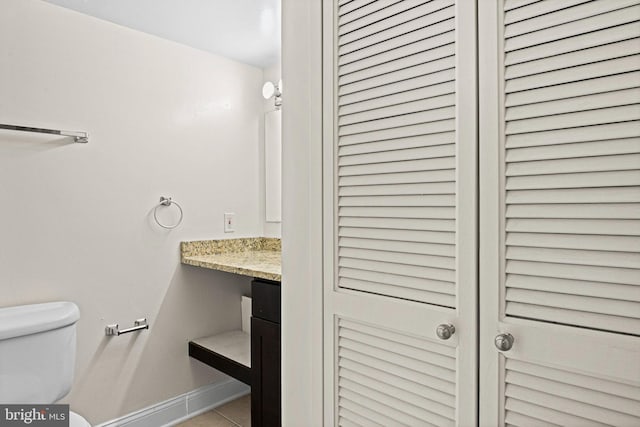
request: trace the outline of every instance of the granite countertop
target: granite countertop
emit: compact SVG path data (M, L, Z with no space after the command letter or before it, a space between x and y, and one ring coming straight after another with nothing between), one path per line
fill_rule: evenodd
M281 281L281 250L280 239L272 238L241 238L239 239L229 239L181 242L181 263L188 265L217 270L276 281Z

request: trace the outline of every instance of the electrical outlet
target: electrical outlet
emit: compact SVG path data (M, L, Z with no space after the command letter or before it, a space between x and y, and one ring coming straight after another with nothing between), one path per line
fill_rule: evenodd
M225 213L224 216L224 232L226 233L235 231L235 213Z

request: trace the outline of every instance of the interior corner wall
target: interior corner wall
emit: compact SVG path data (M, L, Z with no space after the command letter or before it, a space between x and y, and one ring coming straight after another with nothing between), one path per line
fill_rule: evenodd
M261 200L261 216L263 223L263 236L270 237L281 238L281 222L268 222L265 220L266 216L266 205L265 201L266 195L266 172L264 167L265 163L265 138L264 121L263 119L260 135L261 141L260 146L261 184L261 194L263 198ZM281 64L279 62L269 67L263 69L263 83L269 81L276 85L281 78ZM271 111L275 110L274 98L263 100L264 114ZM283 108L285 108L285 100L286 94L283 94Z
M75 384L65 402L95 425L228 377L187 357L188 340L241 327L240 296L249 292L250 281L231 274L183 266L179 262L179 241L262 235L264 217L260 215L259 134L264 108L261 92L262 70L109 23L38 0L3 0L0 16L0 123L89 132L89 144L75 144L68 138L0 130L0 307L58 300L75 301L80 308ZM184 223L172 230L161 229L153 220L153 210L161 196L173 197L184 209ZM118 322L123 329L142 317L148 318L150 330L116 337L105 337L105 325ZM223 213L236 213L236 233L223 233ZM175 206L160 208L160 219L167 223L177 220Z

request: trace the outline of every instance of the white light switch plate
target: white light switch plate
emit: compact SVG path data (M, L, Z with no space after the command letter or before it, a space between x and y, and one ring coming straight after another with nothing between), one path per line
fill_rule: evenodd
M226 233L235 231L235 213L225 213L224 216L224 232Z

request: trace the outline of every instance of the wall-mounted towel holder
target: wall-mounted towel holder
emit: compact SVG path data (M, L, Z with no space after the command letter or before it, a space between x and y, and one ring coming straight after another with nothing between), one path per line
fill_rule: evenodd
M171 197L167 197L161 196L160 201L155 207L153 211L153 215L156 223L161 227L167 229L173 229L177 227L182 223L183 217L183 211L181 207L177 202L173 201ZM179 212L179 217L177 221L174 225L166 225L160 222L157 215L157 211L159 207L163 206L167 207L173 204L178 208Z
M119 325L115 324L107 325L105 328L105 335L108 336L120 336L120 335L137 331L144 329L149 329L149 325L146 318L142 318L135 321L133 327L121 330L119 330Z
M0 129L16 131L37 133L41 133L57 135L72 137L76 143L88 143L88 135L86 132L78 131L70 131L50 129L30 127L15 125L4 124L0 124Z

